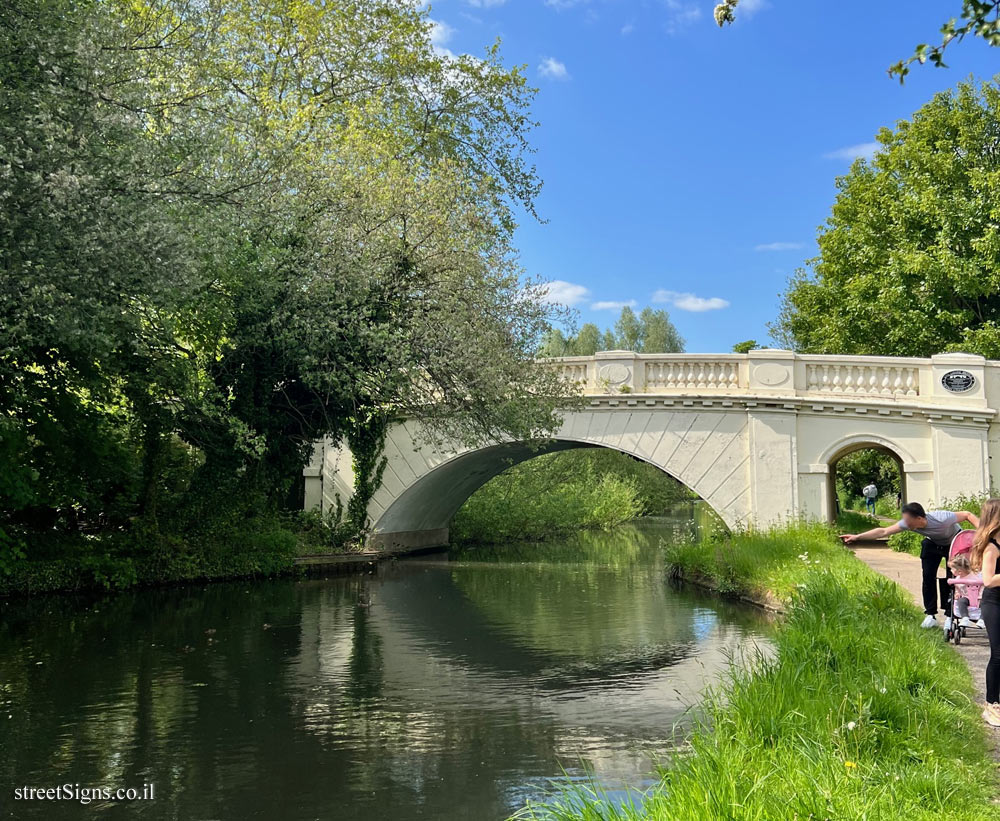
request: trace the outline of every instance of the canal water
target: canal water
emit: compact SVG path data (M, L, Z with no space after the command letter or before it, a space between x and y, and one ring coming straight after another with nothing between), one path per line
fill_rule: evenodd
M374 575L218 584L143 591L88 600L64 597L5 603L0 610L0 806L3 818L102 819L407 821L411 819L499 821L564 781L593 776L613 796L649 785L656 758L680 738L705 685L718 681L733 656L759 642L767 629L757 612L672 586L665 573L661 541L687 537L693 526L690 514L547 543L462 550L449 556L387 563ZM142 788L154 784L154 800L127 802L13 801L16 787Z

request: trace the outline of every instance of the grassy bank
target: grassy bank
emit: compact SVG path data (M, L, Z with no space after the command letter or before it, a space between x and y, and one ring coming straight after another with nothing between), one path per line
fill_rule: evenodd
M787 614L775 632L775 655L737 666L704 703L704 721L695 728L688 748L673 756L641 809L611 807L598 795L579 790L562 794L544 807L528 807L520 817L539 819L953 819L997 817L995 768L987 752L985 731L973 698L969 671L960 657L935 634L919 630L918 612L901 588L872 571L841 547L828 527L802 525L765 534L740 534L719 545L689 544L670 548L670 561L682 575L707 579L724 591L755 597L773 596L785 605Z

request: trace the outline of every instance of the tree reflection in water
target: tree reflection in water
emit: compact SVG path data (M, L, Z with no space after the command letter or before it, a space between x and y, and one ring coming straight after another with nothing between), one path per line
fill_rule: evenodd
M719 675L731 654L753 643L764 628L757 615L689 591L677 591L667 583L659 544L691 529L690 516L538 545L521 545L385 565L376 576L231 584L143 591L90 600L59 597L3 604L0 624L1 776L7 785L72 783L129 786L155 781L158 801L140 808L128 805L100 807L106 818L192 819L313 819L501 819L564 772L578 775L585 764L608 783L642 783L700 690ZM66 801L18 805L18 818L79 818L80 807Z

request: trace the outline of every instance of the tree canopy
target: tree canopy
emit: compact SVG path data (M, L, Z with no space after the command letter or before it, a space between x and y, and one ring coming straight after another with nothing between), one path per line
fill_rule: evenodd
M960 350L1000 358L1000 88L989 82L978 87L970 81L934 97L910 119L878 133L879 149L871 161L858 160L838 182L838 193L831 215L818 234L819 254L789 282L780 318L771 331L785 345L807 353L868 354L926 356L948 350Z
M552 429L562 388L554 374L530 361L556 314L541 298L545 289L523 276L510 243L517 209L531 213L540 182L528 158L532 91L519 69L505 68L496 44L480 58L447 56L433 50L427 14L406 0L277 0L192 3L187 0L10 0L0 10L0 450L9 466L0 480L0 537L26 527L125 528L169 500L193 522L240 499L249 511L283 502L317 437L355 437L395 416L424 419L431 431L468 441L543 435ZM167 464L190 476L167 488Z
M566 356L591 356L599 350L628 350L647 353L678 353L684 351L684 342L665 310L646 307L637 315L630 306L624 306L613 328L607 328L603 332L593 323L584 323L577 333L568 337L558 327L549 332L538 354L547 357Z

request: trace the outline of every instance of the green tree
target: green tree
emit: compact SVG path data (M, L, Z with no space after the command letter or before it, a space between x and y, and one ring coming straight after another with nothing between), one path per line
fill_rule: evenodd
M791 280L773 334L789 347L808 353L868 354L927 356L946 350L960 350L1000 358L1000 241L995 216L1000 210L1000 157L995 136L1000 132L1000 91L995 85L964 82L954 92L938 94L909 120L878 133L880 148L871 161L857 160L848 174L838 180L838 194L830 217L818 235L819 256Z
M872 481L879 490L879 497L894 505L896 495L901 488L899 467L894 457L885 452L874 449L863 449L844 456L836 464L837 495L848 504L856 504L861 507L862 489Z
M471 441L543 435L553 429L562 390L554 375L532 365L533 355L554 318L538 284L524 279L511 246L515 206L531 212L539 181L526 159L531 91L519 70L505 69L495 46L481 58L443 56L433 49L426 12L397 0L230 2L225 8L176 0L15 0L0 7L0 451L13 465L0 483L0 528L119 530L154 517L166 464L187 465L194 479L175 484L176 520L198 525L221 515L255 515L282 505L316 438L327 435L378 448L376 433L394 416L421 419L432 433Z
M567 340L563 332L557 328L553 328L546 333L543 343L539 350L539 356L544 357L557 357L573 355L571 347L571 340Z
M732 349L734 353L746 353L752 350L758 349L761 347L756 340L751 339L734 344Z
M643 331L643 327L635 313L629 306L624 306L614 328L616 342L620 349L635 351L640 350Z
M684 351L684 342L665 310L646 307L639 313L640 333L640 350L645 353L678 353Z
M603 334L594 323L584 323L577 335L567 338L558 330L551 332L539 351L539 356L591 356L599 350L632 350L647 353L669 353L684 352L684 342L665 310L645 307L637 317L631 308L625 306L613 329L606 329Z
M922 64L929 62L938 67L944 67L944 52L951 43L963 40L969 34L982 38L991 46L1000 46L1000 0L963 0L958 18L952 16L940 29L941 41L938 45L921 44L917 45L912 56L893 64L889 69L890 76L897 76L902 82L914 62ZM723 0L713 9L716 22L720 27L734 23L740 0Z
M579 356L593 356L601 347L601 332L595 324L591 323L586 323L581 326L579 333L573 339L571 343L572 354Z

